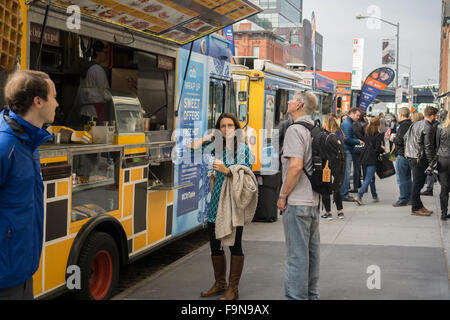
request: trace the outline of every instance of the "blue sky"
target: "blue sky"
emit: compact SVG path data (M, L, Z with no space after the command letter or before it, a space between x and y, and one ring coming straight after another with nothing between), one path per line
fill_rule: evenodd
M367 20L358 20L354 17L360 14L368 16L370 7L375 5L380 14L380 18L396 23L400 22L400 64L408 66L412 63L412 78L413 84L426 84L426 79L433 79L433 82L439 82L441 0L307 0L303 1L303 18L311 19L313 9L316 17L317 29L324 37L323 60L323 69L329 71L345 71L350 72L352 67L352 50L354 38L365 38L363 78L374 69L381 66L382 39L395 39L396 27L383 23L377 29L369 26ZM400 75L410 73L407 68L400 67Z

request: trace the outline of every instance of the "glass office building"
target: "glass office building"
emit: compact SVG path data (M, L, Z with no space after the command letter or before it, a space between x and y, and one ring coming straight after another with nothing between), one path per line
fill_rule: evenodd
M292 28L298 28L302 26L303 15L302 12L302 0L251 0L265 10L256 16L249 18L249 20L257 24L265 29Z

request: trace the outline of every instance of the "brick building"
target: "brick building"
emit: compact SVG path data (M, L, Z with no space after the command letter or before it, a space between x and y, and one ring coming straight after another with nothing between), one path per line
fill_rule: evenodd
M272 61L274 64L283 65L287 62L288 57L286 56L284 51L285 47L283 38L277 35L273 32L269 30L259 29L252 28L252 24L250 23L241 23L237 26L237 30L234 30L235 56L252 56L257 57L260 59Z
M441 35L441 50L440 73L440 93L444 98L444 107L449 110L450 101L450 97L446 95L448 95L450 91L450 82L449 63L450 57L449 53L450 37L450 0L442 0L442 22L441 26L442 30Z

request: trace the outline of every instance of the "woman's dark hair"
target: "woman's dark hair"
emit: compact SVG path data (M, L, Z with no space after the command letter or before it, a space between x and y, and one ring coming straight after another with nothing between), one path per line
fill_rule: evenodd
M240 124L237 118L234 114L230 113L222 113L219 117L216 122L215 129L219 130L220 132L220 123L222 119L227 118L231 119L233 122L235 127L234 144L234 157L236 157L237 151L238 143L245 143L245 139L238 134L236 134L236 131L241 128ZM225 150L226 144L225 137L223 137L223 147ZM239 137L239 142L238 140Z
M5 87L5 101L8 108L18 115L22 116L26 114L33 103L34 97L39 97L46 101L47 101L50 90L49 84L47 80L50 80L49 76L44 72L28 70L21 70L23 71L18 71L11 75Z

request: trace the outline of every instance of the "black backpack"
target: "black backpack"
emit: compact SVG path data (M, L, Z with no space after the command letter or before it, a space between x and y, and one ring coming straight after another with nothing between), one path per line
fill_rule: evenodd
M303 170L310 181L314 191L320 194L331 194L334 192L339 192L345 176L345 153L344 144L338 135L329 132L318 126L306 122L300 121L290 125L301 125L308 129L310 132L312 140L312 152L313 172L310 176L304 167Z

